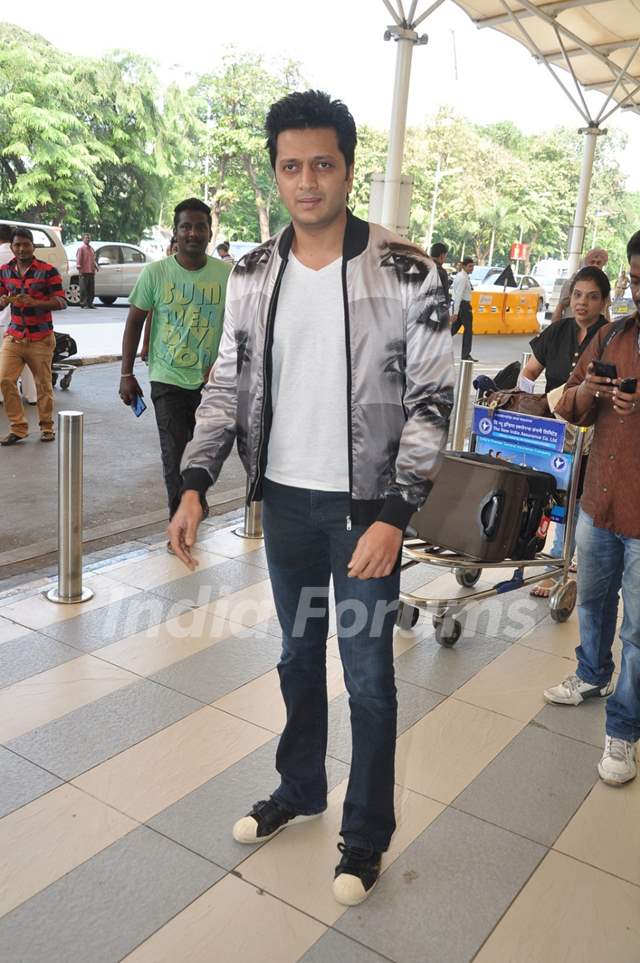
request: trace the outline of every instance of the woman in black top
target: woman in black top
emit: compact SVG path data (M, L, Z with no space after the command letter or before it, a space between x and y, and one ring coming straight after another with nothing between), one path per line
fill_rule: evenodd
M583 352L601 327L608 323L605 317L611 289L609 279L598 267L584 267L573 278L570 293L570 304L571 316L553 323L531 341L532 354L521 375L533 382L544 372L546 373L546 389L547 393L565 384ZM564 525L556 524L555 537L550 553L554 557L561 557L564 539ZM538 597L548 597L555 584L554 580L550 579L536 586L530 593Z

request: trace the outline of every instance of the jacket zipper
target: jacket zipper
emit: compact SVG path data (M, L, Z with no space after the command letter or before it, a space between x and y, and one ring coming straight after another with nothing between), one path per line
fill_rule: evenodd
M263 354L263 394L261 410L260 438L258 448L256 467L256 476L248 497L247 502L253 501L261 480L262 468L262 459L265 431L265 416L267 403L270 398L271 385L268 381L267 366L268 355L271 350L271 340L279 292L283 274L288 260L283 259L276 280L270 301L265 328L265 340Z
M349 509L346 518L346 531L350 532L352 528L352 518L353 460L352 425L352 367L350 333L350 322L347 289L347 261L343 255L342 272L343 302L344 308L345 337L346 353L347 375L347 420L348 442L348 468L349 490Z

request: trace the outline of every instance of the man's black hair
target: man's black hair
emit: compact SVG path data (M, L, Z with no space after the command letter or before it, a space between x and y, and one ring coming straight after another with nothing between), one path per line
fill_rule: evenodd
M8 224L0 223L0 243L10 243L13 236L14 226Z
M449 249L447 245L441 242L437 242L432 245L430 249L430 253L431 257L435 258L447 254Z
M590 280L596 283L605 301L609 297L611 289L611 285L608 277L602 270L594 266L587 266L580 269L573 278L570 287L570 293L572 294L576 284L580 281Z
M629 239L626 251L629 262L633 256L640 256L640 231L638 231Z
M325 92L317 90L290 93L271 105L265 121L265 129L267 136L266 145L269 151L271 166L275 169L278 135L285 130L296 129L312 129L331 128L335 129L340 150L344 157L347 169L353 165L357 138L356 126L352 114L341 100L332 100Z
M174 227L174 231L177 230L179 215L184 211L198 211L204 213L207 217L209 227L212 226L211 208L198 198L193 197L184 200L177 205L174 210L174 218L173 223Z
M11 241L13 242L17 237L22 237L27 239L34 243L34 239L33 234L29 228L19 226L13 228Z
M228 242L225 241L221 242L215 247L217 251L223 250L226 253L228 253L230 249L230 246Z
M467 256L462 259L461 263L463 266L468 264L470 263L474 263L474 258L470 256Z

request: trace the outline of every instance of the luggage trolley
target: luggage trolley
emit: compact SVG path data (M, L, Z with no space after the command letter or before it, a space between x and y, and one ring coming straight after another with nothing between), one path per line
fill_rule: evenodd
M462 633L462 625L457 617L466 605L532 585L550 577L559 576L558 583L549 596L550 616L557 622L564 622L569 618L576 604L577 590L576 581L570 577L573 538L576 524L575 514L582 464L585 429L576 429L572 443L564 446L564 453L572 456L567 488L556 491L556 496L562 496L554 508L553 520L563 520L557 513L563 500L565 531L562 555L558 559L539 551L533 558L488 562L450 551L416 538L405 537L402 553L402 571L423 563L451 570L461 588L472 589L479 580L484 569L513 569L512 578L498 582L488 589L448 598L424 598L401 590L397 625L407 631L416 624L422 612L431 612L436 639L442 645L448 647L455 645ZM475 452L478 439L476 432L471 431L470 450ZM476 403L475 410L480 410L490 417L489 408ZM535 419L548 422L557 428L559 421L553 418ZM520 417L516 412L508 412L511 419ZM525 575L524 569L540 569Z
M59 387L63 390L67 390L70 386L73 375L76 370L76 366L72 363L68 363L68 358L77 353L77 345L74 338L68 334L59 332L54 332L56 342L51 366L52 372L52 383L54 387L59 379Z

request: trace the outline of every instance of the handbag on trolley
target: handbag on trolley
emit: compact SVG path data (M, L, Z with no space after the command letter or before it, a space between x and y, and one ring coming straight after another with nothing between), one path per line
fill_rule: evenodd
M431 545L486 562L498 562L507 559L527 560L544 548L548 518L556 488L555 478L547 473L516 465L492 456L470 452L447 452L426 503L412 518L410 525L420 539Z

